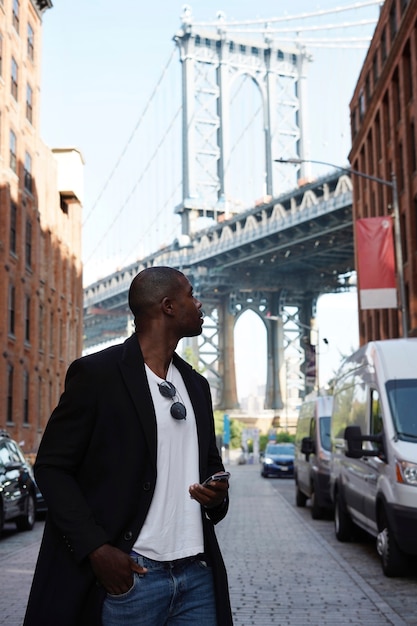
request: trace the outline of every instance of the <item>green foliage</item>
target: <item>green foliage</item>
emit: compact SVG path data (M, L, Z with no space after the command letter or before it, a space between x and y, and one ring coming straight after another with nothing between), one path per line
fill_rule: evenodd
M188 345L190 346L186 346L182 353L182 357L197 371L201 374L203 374L204 370L204 368L200 367L199 363L198 354L193 350L192 346Z
M232 419L230 421L230 448L241 448L241 437L242 431L244 427L238 420ZM215 431L216 435L220 435L223 436L224 430L224 412L219 410L214 411Z
M295 435L290 433L286 431L282 431L278 433L277 434L276 439L277 443L285 443L289 442L294 443L295 439Z
M285 443L289 442L294 443L295 439L295 435L291 434L287 431L281 431L275 434L274 440L278 443ZM260 434L260 441L259 446L261 452L264 451L268 441L272 440L271 435L267 434Z

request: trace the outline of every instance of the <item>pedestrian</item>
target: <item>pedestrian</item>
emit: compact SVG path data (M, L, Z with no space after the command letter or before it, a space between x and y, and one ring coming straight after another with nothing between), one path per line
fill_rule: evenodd
M194 296L192 285L183 273L170 267L151 267L140 272L132 281L129 292L129 306L134 316L135 333L123 343L74 361L68 369L64 392L45 429L35 464L35 477L48 505L48 514L23 626L181 626L230 626L232 622L226 571L213 526L226 515L228 507L228 481L210 482L208 487L202 485L205 479L224 470L216 445L209 382L174 352L181 338L201 335L203 320L201 302Z

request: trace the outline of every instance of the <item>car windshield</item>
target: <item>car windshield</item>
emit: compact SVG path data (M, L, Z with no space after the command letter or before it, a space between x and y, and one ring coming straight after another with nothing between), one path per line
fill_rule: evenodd
M323 449L330 451L331 450L330 427L330 415L325 417L321 417L319 421L320 439Z
M293 444L277 444L275 445L268 445L266 449L266 455L290 455L290 456L294 455L294 448Z
M393 418L396 431L399 439L413 442L417 441L417 379L405 379L403 380L391 380L386 383L386 387L391 411Z

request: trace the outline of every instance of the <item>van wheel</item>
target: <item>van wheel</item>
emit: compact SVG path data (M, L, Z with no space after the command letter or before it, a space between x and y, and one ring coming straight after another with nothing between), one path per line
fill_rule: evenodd
M392 577L400 576L406 573L408 562L408 558L400 549L396 541L391 527L388 521L385 511L382 511L380 528L381 526L381 529L377 537L377 550L381 560L382 569L385 576Z
M350 541L352 534L353 524L341 494L337 491L335 495L335 504L334 515L335 533L336 537L339 541L344 542Z
M31 494L29 494L26 500L25 511L25 515L19 516L16 520L16 526L19 531L32 530L35 524L36 508L35 497Z
M312 486L311 499L311 511L312 519L317 520L322 518L323 516L323 508L318 505L318 501L316 496L316 492L314 488L314 486Z
M296 506L299 507L305 507L307 499L307 496L300 490L298 485L296 483Z

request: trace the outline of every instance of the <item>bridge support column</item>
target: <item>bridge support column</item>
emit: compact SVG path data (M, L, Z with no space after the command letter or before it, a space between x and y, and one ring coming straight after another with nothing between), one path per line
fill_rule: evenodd
M275 320L267 321L267 378L264 409L282 410L283 406L281 388L282 372L282 368L285 367L282 318Z
M235 318L229 309L229 297L224 297L218 307L219 327L219 352L220 356L219 363L219 374L223 384L219 402L219 407L223 410L229 410L239 408L237 392L235 366L234 343L234 328Z
M282 318L279 314L280 304L279 294L272 294L270 305L271 318L265 317L264 320L266 324L267 332L267 378L264 409L282 410L283 406L282 392L283 368L285 369L284 344L283 322Z
M299 310L298 314L300 325L300 337L302 337L301 345L304 353L304 363L300 366L305 378L305 396L314 390L318 388L319 379L318 372L318 353L319 347L317 344L317 338L311 337L314 330L313 321L316 316L317 296L310 296L305 298Z

